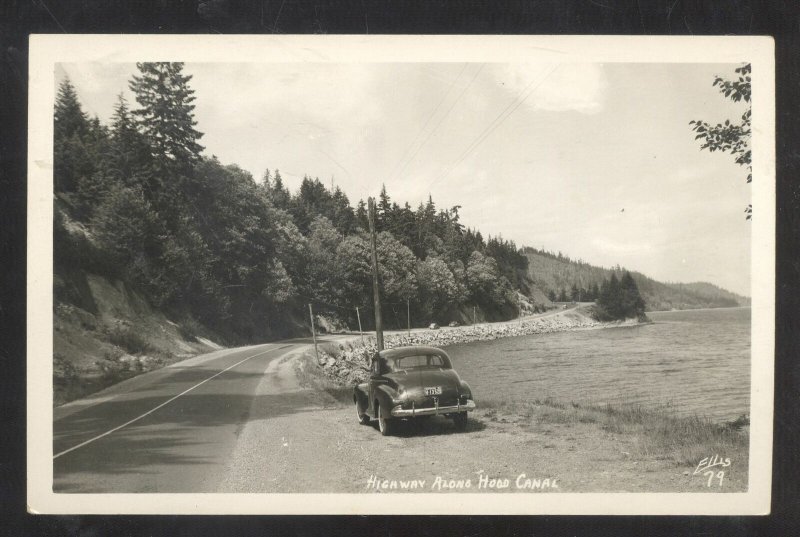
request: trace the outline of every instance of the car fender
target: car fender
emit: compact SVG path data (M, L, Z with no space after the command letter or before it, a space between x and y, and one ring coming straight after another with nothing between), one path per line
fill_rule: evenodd
M384 418L391 418L391 411L394 405L393 403L393 399L397 394L396 390L385 384L383 384L376 387L374 392L376 400L377 399L381 409L381 413Z
M354 386L354 402L359 402L364 409L368 408L368 397L369 387L368 383L362 383Z
M461 394L468 393L470 394L470 398L472 398L472 392L470 387L464 380L460 381L460 389L459 393Z

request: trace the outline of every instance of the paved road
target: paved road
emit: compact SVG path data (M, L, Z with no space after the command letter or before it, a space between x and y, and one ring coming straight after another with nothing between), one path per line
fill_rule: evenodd
M672 446L656 447L634 426L617 431L606 427L607 415L589 412L582 420L576 410L533 405L524 415L482 406L480 399L464 433L457 433L451 421L442 417L402 426L396 437L382 437L374 425L360 426L351 404L340 405L324 392L300 385L294 367L305 363L297 358L308 350L310 341L294 340L206 354L123 382L92 397L54 409L54 491L59 493L130 492L374 493L383 491L370 485L377 478L426 481L424 492L433 492L436 478L477 481L480 474L514 481L521 473L536 478L558 480L558 490L568 492L706 492L705 479L692 479L682 451ZM730 478L726 475L727 490L747 489L746 443ZM697 448L702 456L711 446ZM515 492L513 487L499 492Z
M295 490L302 485L315 486L321 471L326 472L325 461L336 460L343 476L351 474L349 457L340 457L342 435L326 435L331 426L329 413L319 413L329 405L318 392L300 387L289 358L308 349L310 338L232 349L226 349L187 360L118 384L98 394L54 409L53 459L54 488L56 492L191 492ZM324 457L320 456L321 445L335 450ZM328 340L354 339L358 336L328 336ZM378 436L367 431L362 441L369 442ZM343 432L350 432L353 420L346 419Z
M223 482L240 432L248 421L263 420L302 410L307 401L293 397L300 389L291 379L289 357L307 348L308 340L282 342L220 351L190 359L121 383L95 396L54 409L54 492L216 492ZM251 414L255 408L259 415Z

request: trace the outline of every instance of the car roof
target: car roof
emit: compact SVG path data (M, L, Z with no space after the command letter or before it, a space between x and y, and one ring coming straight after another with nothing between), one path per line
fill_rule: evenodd
M441 349L430 346L406 346L402 347L398 347L381 351L380 354L384 359L393 359L417 355L440 355L448 357L446 353Z

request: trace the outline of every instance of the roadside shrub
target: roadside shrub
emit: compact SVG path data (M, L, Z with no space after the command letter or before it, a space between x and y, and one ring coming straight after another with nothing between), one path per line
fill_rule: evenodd
M77 369L66 357L59 353L55 353L53 360L53 377L54 385L59 386L67 386L77 381L79 377Z
M131 368L131 362L119 360L119 356L115 356L115 353L106 352L104 359L100 360L95 363L100 372L101 384L103 386L111 385L134 376L135 372Z
M749 415L743 414L739 416L734 420L725 423L727 427L733 430L738 431L744 427L750 425Z
M53 229L54 265L62 275L69 272L81 270L98 274L114 279L120 277L121 273L119 265L115 264L90 238L85 228L74 224L57 204L54 213ZM66 289L57 289L57 292L70 292L69 284ZM72 229L68 229L68 222L72 222Z
M201 335L203 329L201 324L192 316L188 315L182 322L178 324L178 331L182 338L183 338L187 341L196 341L197 336Z
M152 347L141 335L129 327L118 326L111 329L108 334L108 340L113 344L123 349L130 354L143 354L153 351Z
M590 306L589 311L590 315L596 320L600 322L609 322L615 320L616 318L605 310L603 307L598 304L593 304L595 305Z
M342 344L333 342L326 342L318 345L319 352L323 352L337 358L343 353L344 347Z

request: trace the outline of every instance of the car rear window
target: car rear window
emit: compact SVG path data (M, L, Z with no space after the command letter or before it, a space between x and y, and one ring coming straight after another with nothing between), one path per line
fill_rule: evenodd
M397 358L395 361L395 365L397 369L410 369L430 367L447 367L445 360L440 355L413 355Z

